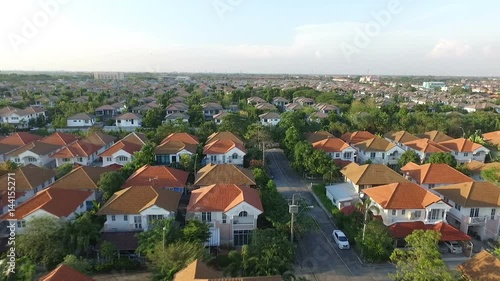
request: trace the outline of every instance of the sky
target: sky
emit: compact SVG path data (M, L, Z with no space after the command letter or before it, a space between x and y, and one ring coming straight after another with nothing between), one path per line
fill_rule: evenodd
M500 16L500 1L430 0L364 0L350 1L328 0L121 0L0 0L0 70L51 71L194 72L243 73L417 75L490 76L500 76Z

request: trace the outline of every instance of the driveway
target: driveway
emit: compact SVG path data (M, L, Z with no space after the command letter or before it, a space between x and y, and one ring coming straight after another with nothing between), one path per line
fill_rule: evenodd
M291 168L288 160L281 149L271 149L266 151L267 164L280 193L287 199L291 199L293 194L297 194L295 198L299 198L308 204L316 206L309 211L319 227L319 231L313 231L303 236L298 243L297 248L297 253L296 270L299 275L302 275L309 280L321 281L354 280L364 281L366 280L389 281L388 273L395 272L395 268L391 264L373 265L366 265L361 263L353 250L339 250L333 243L331 234L336 227L322 208L317 203L309 188L310 183L305 181Z

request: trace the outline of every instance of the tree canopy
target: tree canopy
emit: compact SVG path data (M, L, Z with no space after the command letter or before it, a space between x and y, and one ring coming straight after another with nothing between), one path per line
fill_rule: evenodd
M399 168L400 167L402 167L406 165L407 163L412 162L416 164L420 164L420 158L418 154L414 151L410 149L402 154L398 161Z
M428 158L427 163L442 163L447 164L452 167L454 168L457 166L457 162L455 158L451 153L441 152L436 152L438 153L434 153Z

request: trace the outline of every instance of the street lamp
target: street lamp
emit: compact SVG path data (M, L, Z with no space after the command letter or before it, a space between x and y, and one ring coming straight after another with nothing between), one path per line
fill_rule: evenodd
M163 227L162 231L163 229L163 240L162 238L163 244L163 251L165 251L165 239L166 227Z

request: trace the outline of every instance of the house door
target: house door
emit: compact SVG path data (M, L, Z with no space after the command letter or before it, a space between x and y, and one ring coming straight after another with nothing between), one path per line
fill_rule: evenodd
M176 155L172 155L171 158L171 163L176 163L177 161L177 156Z
M134 225L135 229L142 229L142 217L140 216L134 216Z

